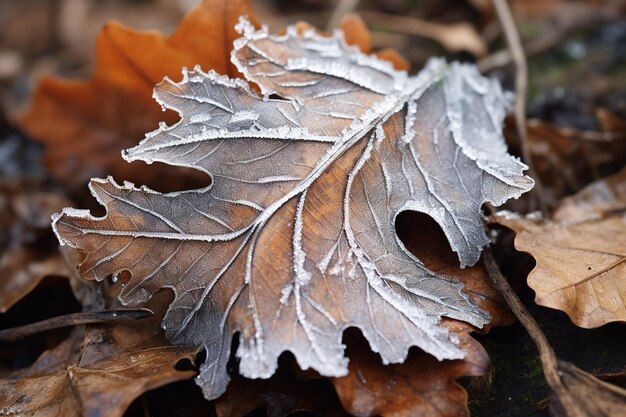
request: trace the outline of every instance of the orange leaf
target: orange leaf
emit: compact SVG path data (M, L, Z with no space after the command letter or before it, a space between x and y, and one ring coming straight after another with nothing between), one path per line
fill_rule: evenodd
M206 70L212 69L220 73L237 77L237 72L229 59L233 41L239 36L233 28L240 15L252 15L247 0L207 0L185 17L176 33L169 38L157 32L135 32L116 23L107 24L96 40L96 66L89 81L68 81L51 78L44 78L35 90L30 108L21 121L22 128L37 141L47 146L45 162L58 179L74 186L82 185L89 177L108 173L142 183L174 187L198 185L201 177L181 170L177 177L172 169L147 172L130 165L120 158L120 151L139 142L145 132L155 128L164 117L161 108L151 99L153 86L167 76L178 78L182 67L192 67L199 65ZM164 120L169 123L176 121L176 115L169 111Z

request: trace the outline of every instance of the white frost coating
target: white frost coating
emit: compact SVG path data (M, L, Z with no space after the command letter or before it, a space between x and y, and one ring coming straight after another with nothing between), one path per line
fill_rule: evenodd
M58 229L54 226L63 216L67 216L77 218L91 218L90 210L85 210L70 208L63 208L61 213L52 213L51 218L53 227L52 227L56 237L61 245L71 245L69 241L59 233Z
M522 218L522 216L520 213L514 212L507 210L501 210L495 213L496 216L501 217L507 220L517 220Z
M245 36L235 41L231 57L232 61L247 79L255 79L249 71L248 66L240 62L237 56L237 52L255 42L266 38L276 44L287 44L296 39L300 42L298 47L313 54L309 56L316 56L320 59L308 59L300 57L291 58L284 62L285 70L290 71L303 70L348 80L362 87L384 94L402 90L408 78L406 72L395 70L390 62L379 59L373 56L363 54L356 46L350 46L346 44L341 31L335 31L332 38L322 36L311 30L307 30L302 34L298 34L295 26L288 27L286 33L280 36L269 34L265 26L257 31L252 25L247 18L242 16L235 28ZM378 77L378 83L372 83L365 74L366 69L374 70L378 74L388 76L389 88L383 88L382 80ZM259 86L265 96L276 93L261 82ZM272 62L272 59L253 45L253 50Z
M137 160L144 160L144 154L155 151L196 143L200 143L209 140L214 140L228 138L264 138L278 140L291 140L314 141L334 143L337 137L319 136L311 133L305 128L294 128L287 126L282 126L278 128L272 128L261 131L254 129L235 131L229 131L224 129L216 130L206 130L200 135L176 140L166 143L148 146L142 146L144 142L140 143L137 147L131 148L122 153L123 158L130 162ZM166 127L153 132L149 138L157 134L166 132L174 126L168 128Z
M447 107L447 116L450 122L450 129L457 144L462 148L465 155L477 162L478 166L504 183L514 187L518 191L512 196L505 195L491 201L492 205L499 206L511 197L516 198L528 190L522 187L515 187L513 174L520 176L523 171L529 168L519 160L509 155L504 140L489 140L489 147L476 147L466 136L467 127L463 119L471 109L462 108L469 95L463 87L467 85L476 92L483 95L483 102L487 102L487 115L492 125L490 129L485 128L480 132L483 137L491 135L500 139L504 115L511 104L511 95L504 95L498 83L481 77L476 67L461 64L453 63L444 84L444 89ZM530 179L530 188L535 183Z
M302 178L289 176L269 176L265 177L261 177L255 182L262 183L283 182L295 181L299 181L303 179Z
M292 294L293 290L293 284L289 283L282 288L281 293L280 304L282 305L286 305L288 301L289 296Z
M364 273L372 289L410 320L414 325L430 335L434 339L439 338L441 341L434 350L428 349L426 342L420 346L439 359L463 359L466 353L454 345L453 336L445 329L438 326L439 317L428 316L420 310L415 308L404 300L395 296L383 285L383 281L377 272L376 266L371 262L356 241L350 222L350 208L349 197L352 185L357 174L363 167L370 157L373 146L373 138L370 138L366 148L348 176L348 181L343 205L344 217L344 230L352 252L356 257L359 265ZM389 357L381 354L384 364L402 362L408 353L408 346L396 357ZM366 332L365 336L373 350L378 352L382 351L375 340ZM446 339L453 343L445 343ZM388 279L392 277L384 277Z
M234 113L231 117L230 122L234 123L251 120L250 121L258 120L259 116L259 113L255 111L249 110L242 110Z
M534 222L541 222L544 218L542 212L538 211L533 212L525 214L514 212L507 210L501 210L495 213L496 217L501 217L507 220L518 220L525 219L530 220Z
M336 250L337 250L338 242L336 242L328 251L317 265L317 266L319 270L323 275L327 270L328 266Z
M294 268L295 278L297 282L296 288L298 289L302 286L308 284L311 278L312 274L306 270L304 265L306 259L306 255L302 248L302 232L303 224L302 215L306 199L307 191L304 191L300 197L297 207L294 222L293 242Z
M442 227L464 263L481 250L485 237L479 212L482 201L500 202L529 188L521 172L525 166L508 155L499 129L508 99L495 83L481 78L474 70L434 58L415 78L394 69L390 64L346 44L340 31L327 38L310 30L301 35L291 26L282 36L269 35L266 26L257 31L245 18L236 26L243 36L235 42L231 58L248 81L257 83L263 95L259 97L247 82L208 72L184 69L181 83L165 78L153 94L159 104L180 114L181 120L170 127L164 124L122 155L127 160L157 161L204 171L215 180L206 189L163 194L128 183L118 185L111 179L91 181L90 188L96 200L107 207L107 216L95 219L88 211L67 209L53 217L53 227L61 243L85 248L85 239L100 239L99 252L89 253L86 261L99 275L118 267L130 270L133 277L120 297L129 305L148 299L156 285L173 289L176 297L163 323L170 341L204 345L208 357L197 380L208 398L216 398L225 390L231 334L240 332L240 370L246 377L269 377L276 369L279 354L291 350L301 368L312 367L323 375L340 376L348 372L341 338L344 328L359 326L374 351L380 352L384 364L403 362L410 347L416 345L440 359L463 358L457 338L438 324L442 316L463 320L481 327L489 318L469 302L458 283L431 272L403 246L392 230L396 214L408 207L431 215ZM273 284L254 275L255 256L272 256L256 244L261 233L276 230L291 234L291 261L279 277L282 287L271 288L277 300L257 299ZM344 196L324 209L316 227L328 229L324 242L314 242L302 233L310 229L324 190L308 193L317 180L357 145L365 149L345 170L347 183ZM160 246L151 255L150 264L118 265L137 238ZM437 115L421 112L433 91L446 102ZM297 199L294 218L277 225L277 211ZM351 300L347 289L364 291L366 300ZM286 338L270 329L292 329L293 335ZM482 188L465 182L480 175ZM347 300L338 313L332 304ZM392 131L391 124L400 126L400 135Z

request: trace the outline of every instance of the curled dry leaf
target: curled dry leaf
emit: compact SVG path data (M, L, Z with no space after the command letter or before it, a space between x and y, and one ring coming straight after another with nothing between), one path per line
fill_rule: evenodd
M561 310L567 313L576 325L587 328L597 327L612 321L626 321L626 223L623 215L626 208L626 169L613 176L590 185L574 196L565 199L554 213L553 220L540 222L527 218L503 214L495 217L495 221L517 232L515 246L518 250L527 252L536 259L537 265L528 278L528 284L536 293L536 302L541 305Z
M163 125L123 155L127 160L158 161L202 171L212 176L211 188L164 194L128 183L119 186L112 178L91 180L92 193L107 210L107 216L97 219L84 210L66 209L53 220L60 241L88 253L80 268L82 277L99 280L125 270L132 276L119 297L126 304L142 303L162 287L173 288L176 296L163 323L169 339L178 344L204 345L208 357L197 380L208 399L223 394L229 379L226 369L233 334L239 331L240 372L251 379L273 375L279 354L289 349L303 369L311 367L327 376L344 376L348 370L341 339L344 328L360 327L373 350L380 353L385 363L403 362L410 346L417 346L441 360L465 357L456 337L438 323L442 316L458 319L480 327L489 322L489 316L470 302L456 279L431 272L399 242L393 226L398 212L412 210L427 213L439 223L463 266L475 263L487 241L479 209L485 201L498 205L532 188L533 181L522 174L525 164L507 154L500 127L508 101L496 83L481 77L473 67L433 60L417 77L410 77L385 62L346 45L340 32L325 38L311 30L301 34L291 27L284 36L269 35L266 29L257 30L243 18L238 27L244 36L236 41L231 60L248 80L256 83L264 96L256 95L247 82L200 70L184 71L180 84L167 79L154 92L161 105L179 112L183 120L171 126Z

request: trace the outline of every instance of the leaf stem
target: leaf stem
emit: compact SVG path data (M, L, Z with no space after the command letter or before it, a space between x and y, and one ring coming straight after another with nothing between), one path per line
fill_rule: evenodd
M550 399L550 412L555 417L570 417L621 416L626 404L626 391L602 381L566 362L558 359L553 349L538 324L515 293L502 273L489 248L483 252L483 261L492 282L505 299L511 310L526 330L538 348L545 378L552 392Z
M529 167L529 174L535 181L535 186L533 191L537 198L537 202L541 211L545 214L546 210L546 205L543 198L543 187L535 169L532 160L528 137L526 115L526 108L528 81L528 67L524 51L517 27L513 18L511 10L507 0L493 0L494 6L505 36L506 42L510 50L515 67L515 88L516 92L515 107L515 117L517 133L519 138L522 155L524 161ZM534 210L534 203L531 199L531 211Z
M138 309L115 309L74 313L55 317L37 322L4 330L0 330L0 342L10 342L30 336L34 334L58 328L88 324L103 323L135 320L149 317L155 314L150 310L143 307Z
M511 310L526 330L538 348L545 375L550 385L556 384L560 384L560 379L556 370L557 368L558 360L553 349L536 321L528 311L513 290L507 280L500 271L499 267L494 258L491 250L488 248L483 251L483 260L489 276L493 283L504 298Z

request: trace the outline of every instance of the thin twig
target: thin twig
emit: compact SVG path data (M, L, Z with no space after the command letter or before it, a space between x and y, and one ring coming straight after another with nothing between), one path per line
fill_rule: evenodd
M115 309L74 313L55 317L34 323L3 330L0 330L0 342L8 342L13 341L27 337L37 333L59 328L87 324L104 323L135 320L149 317L155 314L150 310L143 307L138 309Z
M523 49L527 57L539 54L555 47L561 44L567 39L569 32L559 32L555 34L549 34L538 39L529 42L523 45ZM503 49L485 57L477 62L476 64L480 72L485 73L491 71L496 68L503 67L510 64L513 60L512 52L507 49Z
M503 29L508 47L510 49L516 69L515 80L516 99L515 104L515 110L516 126L523 158L529 169L529 173L535 181L534 193L537 197L537 201L542 212L546 212L546 205L543 199L543 188L535 169L532 160L528 138L526 122L526 106L528 79L528 68L526 59L518 31L515 23L507 0L493 0L497 15ZM530 210L534 210L533 206Z
M335 9L334 10L327 23L326 30L331 31L337 28L342 18L346 15L354 11L357 7L360 1L361 0L339 0Z
M544 375L548 384L558 397L560 402L567 402L571 401L571 397L567 393L560 376L558 368L559 361L554 351L540 327L513 290L507 280L502 274L489 248L483 251L483 261L492 282L504 298L511 310L526 330L537 347L539 351L539 355L543 368ZM563 404L568 406L568 409L575 409L575 404Z
M490 249L488 248L483 251L483 257L484 263L490 278L504 298L511 310L527 331L537 346L539 351L542 363L546 364L551 368L556 369L557 363L557 357L547 339L537 323L527 310L521 301L511 287L507 280L502 274L496 262Z
M360 11L359 13L373 29L381 30L396 33L401 33L420 37L432 40L439 43L449 51L453 52L466 51L477 57L481 57L487 54L487 46L482 38L471 24L467 23L442 24L427 21L412 17L395 15L384 13L368 11Z
M604 11L592 10L590 15L575 16L572 20L563 21L556 25L550 26L550 31L544 33L539 37L523 44L523 50L528 57L544 52L560 45L569 39L572 34L585 30L595 29L615 20L615 15L608 10ZM507 49L503 49L495 52L478 61L476 65L482 73L488 72L496 68L502 67L510 64L513 60L511 52ZM494 28L487 31L482 31L482 35L490 44L496 38L490 33L499 34Z

